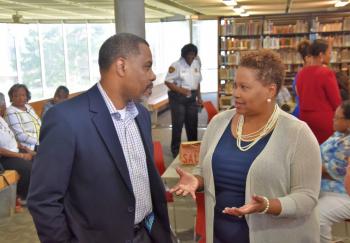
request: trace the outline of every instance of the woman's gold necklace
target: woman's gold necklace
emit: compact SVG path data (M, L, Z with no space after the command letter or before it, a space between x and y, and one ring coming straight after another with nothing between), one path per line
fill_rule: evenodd
M244 116L240 114L238 121L236 130L237 136L237 147L243 152L248 150L256 144L257 142L271 131L272 131L275 126L277 122L280 110L279 109L277 104L276 104L273 112L266 124L262 127L256 131L252 133L243 135L242 133L243 129L244 121ZM244 146L242 146L242 141L250 141L252 142Z

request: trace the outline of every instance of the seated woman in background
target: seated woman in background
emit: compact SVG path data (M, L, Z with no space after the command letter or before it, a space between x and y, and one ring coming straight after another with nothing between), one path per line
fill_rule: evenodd
M39 143L39 135L41 123L40 119L31 106L26 103L31 99L31 95L27 87L23 84L14 84L10 89L8 93L11 104L7 109L5 119L14 133L17 141L22 145L34 150Z
M320 219L321 239L321 243L328 243L332 242L331 226L335 223L340 222L350 218L350 198L347 194L344 185L344 178L346 173L346 169L348 165L347 161L350 156L350 101L345 101L342 105L337 108L335 114L333 121L333 125L335 133L320 146L322 158L322 173L321 192L319 201Z
M7 124L3 118L6 110L6 105L4 95L0 92L0 154L0 164L7 170L15 170L19 173L20 177L17 187L17 194L21 199L25 200L27 196L30 178L32 163L32 159L35 153L28 148L19 144L18 144L12 131Z
M279 106L283 111L290 112L291 110L291 106L293 102L292 100L292 96L287 88L288 87L282 86L276 98L276 101Z
M199 165L193 175L177 167L180 181L171 191L185 196L190 193L195 199L195 191L204 189L205 197L206 237L207 243L307 243L319 243L319 230L318 211L316 207L320 189L321 171L321 160L319 146L315 137L307 124L280 109L276 103L276 96L284 82L285 70L284 64L278 54L270 50L260 50L251 52L242 57L237 71L233 88L233 95L235 102L235 109L227 110L216 115L211 121L207 128L201 144Z
M68 99L69 93L69 91L67 87L65 86L60 86L56 89L53 99L50 100L44 105L43 110L41 114L41 118L42 116L43 118L47 111L55 105L62 102L63 101L67 99Z

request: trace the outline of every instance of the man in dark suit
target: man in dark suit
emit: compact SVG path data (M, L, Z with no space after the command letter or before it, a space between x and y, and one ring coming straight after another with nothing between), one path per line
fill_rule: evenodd
M33 217L41 242L50 243L66 242L93 243L148 243L152 242L161 243L171 242L164 187L154 165L149 112L136 102L145 95L150 95L155 76L152 70L152 56L147 42L143 39L131 34L122 33L111 37L104 42L99 52L100 82L82 95L62 103L49 110L44 119L40 137L40 145L33 166L28 202L28 207Z

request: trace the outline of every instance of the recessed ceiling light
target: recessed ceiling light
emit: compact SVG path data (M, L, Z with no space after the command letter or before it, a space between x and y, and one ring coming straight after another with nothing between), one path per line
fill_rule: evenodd
M236 0L222 0L224 4L226 4L228 6L236 6L237 4Z
M349 2L348 0L339 0L335 3L335 7L342 7L346 6Z
M243 7L235 6L237 7L233 7L233 10L238 14L240 14L244 12L245 11Z
M239 15L242 17L247 17L251 15L247 12L243 12Z

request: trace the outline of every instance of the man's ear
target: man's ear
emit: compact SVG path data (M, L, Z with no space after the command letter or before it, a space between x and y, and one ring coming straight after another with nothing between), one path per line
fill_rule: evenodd
M113 65L116 73L120 76L124 76L126 71L126 59L121 57L120 57L116 59Z

